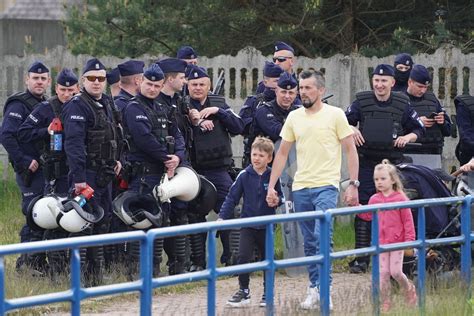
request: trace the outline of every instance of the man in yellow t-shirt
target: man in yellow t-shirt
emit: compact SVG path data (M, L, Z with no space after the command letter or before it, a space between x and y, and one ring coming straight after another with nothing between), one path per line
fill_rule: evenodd
M274 187L284 168L291 146L296 142L297 162L297 169L293 185L294 210L300 212L319 210L325 210L336 207L340 177L342 149L346 152L351 186L345 191L344 202L349 205L358 205L358 156L353 137L353 132L347 121L344 112L338 108L321 102L325 89L325 80L323 74L317 71L305 71L300 74L299 81L299 91L303 103L303 107L293 111L289 114L280 134L282 141L274 160L267 196L267 201L270 206L275 205L278 201L278 196ZM306 256L315 256L319 251L320 229L319 220L299 222L304 240L304 250ZM305 309L317 308L319 303L319 264L310 264L308 268L310 283L305 301L301 302L301 307ZM332 302L330 298L330 306L332 310Z

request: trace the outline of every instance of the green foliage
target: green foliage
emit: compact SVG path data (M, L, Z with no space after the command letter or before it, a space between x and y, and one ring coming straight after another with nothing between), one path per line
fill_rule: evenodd
M173 55L181 45L192 45L201 54L209 57L221 54L234 54L246 46L253 46L267 54L271 52L275 40L287 40L296 50L298 55L311 56L327 56L339 53L359 52L365 55L386 55L403 51L414 52L431 52L446 43L454 44L467 52L473 51L474 2L470 1L454 0L449 2L449 7L445 8L434 2L417 0L388 2L384 1L360 0L339 1L335 0L258 1L252 0L161 1L155 0L88 0L84 6L69 8L68 18L65 24L69 45L75 54L86 53L99 56L107 55L136 57L146 53L154 55L164 54Z

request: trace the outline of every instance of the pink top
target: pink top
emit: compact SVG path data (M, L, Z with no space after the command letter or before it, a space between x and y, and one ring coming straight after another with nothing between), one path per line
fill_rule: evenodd
M379 212L379 244L385 244L409 241L415 240L415 228L411 210L407 208L396 210L388 210ZM371 197L368 204L375 204L408 201L408 198L403 194L399 192L394 192L386 197L380 191Z

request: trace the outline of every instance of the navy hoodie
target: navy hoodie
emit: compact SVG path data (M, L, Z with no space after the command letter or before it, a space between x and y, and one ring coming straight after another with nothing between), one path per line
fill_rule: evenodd
M232 219L234 216L234 208L239 202L241 197L243 196L243 204L241 214L241 218L253 217L258 216L275 214L275 207L269 207L266 201L266 197L268 189L268 185L270 178L271 168L267 167L266 171L260 176L253 168L251 164L239 173L239 174L229 191L219 213L219 217L223 219ZM282 199L282 193L279 180L275 186L275 188L280 198L280 204ZM257 228L265 228L261 226Z

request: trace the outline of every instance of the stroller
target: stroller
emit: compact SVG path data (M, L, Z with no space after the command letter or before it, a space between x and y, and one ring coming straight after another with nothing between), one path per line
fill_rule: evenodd
M424 166L418 165L401 164L396 166L400 172L406 193L410 200L448 197L452 196L451 192L442 180L442 178L446 178L447 174L440 174L441 170L436 171ZM442 205L438 205L425 208L426 228L426 238L430 239L460 235L459 211L456 206ZM444 245L430 248L426 254L426 266L428 274L436 280L442 278L452 271L458 268L460 264L460 256L458 246ZM410 253L406 250L404 259L403 272L410 278L416 277L417 270L416 265L416 254ZM412 211L415 225L417 229L418 210L414 208Z

